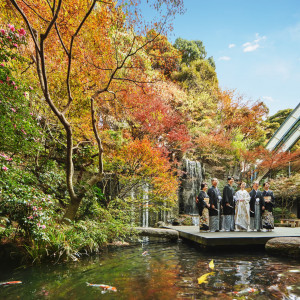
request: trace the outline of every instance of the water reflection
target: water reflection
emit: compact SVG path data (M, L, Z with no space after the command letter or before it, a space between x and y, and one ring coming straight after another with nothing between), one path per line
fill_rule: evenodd
M246 299L296 299L300 298L300 264L295 260L288 260L271 257L262 252L240 253L222 253L203 253L198 249L184 243L172 244L159 241L151 242L147 239L142 243L134 247L118 249L104 253L99 256L83 259L79 262L68 264L38 266L0 273L0 281L8 281L19 280L23 281L22 285L5 287L0 286L0 299L140 299ZM215 275L208 277L208 282L198 285L197 278L211 271L207 265L214 258L215 270ZM105 292L100 288L87 286L86 282L111 285L117 288L117 292Z

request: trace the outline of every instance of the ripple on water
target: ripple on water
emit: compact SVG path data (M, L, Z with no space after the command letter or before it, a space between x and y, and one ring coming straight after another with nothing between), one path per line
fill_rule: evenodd
M0 273L0 281L10 281L21 280L23 284L9 287L0 286L0 299L122 299L245 299L246 295L248 299L300 299L300 264L295 260L272 257L263 252L253 252L241 253L237 251L231 253L222 251L211 253L201 252L198 248L182 243L163 243L158 240L150 240L133 247L118 249L95 256L85 258L78 262L65 264L36 266ZM214 274L207 278L207 283L198 284L198 278L211 271L207 265L213 258L215 267ZM117 292L107 292L103 294L103 289L87 286L86 282L113 286L117 288Z

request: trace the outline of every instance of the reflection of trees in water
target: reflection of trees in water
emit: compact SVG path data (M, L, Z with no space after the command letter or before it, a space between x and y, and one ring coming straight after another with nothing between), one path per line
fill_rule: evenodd
M47 294L52 299L114 299L218 299L227 300L235 298L233 293L250 287L258 290L256 294L247 295L248 299L292 299L300 298L300 281L299 262L280 258L268 257L261 253L246 255L222 253L204 253L194 247L184 244L168 244L164 243L157 244L149 243L141 247L133 247L105 253L100 256L95 256L73 264L37 267L17 271L17 278L12 274L7 277L24 281L17 289L13 287L0 290L0 299L16 299L19 295L23 300L22 295L34 295L40 299ZM107 284L117 287L118 293L108 292L102 295L101 288L87 287L86 282ZM198 285L197 278L211 271L207 265L214 258L215 274L208 278L208 283ZM146 256L141 255L144 251L148 251ZM290 297L291 293L296 294L294 298ZM288 270L295 270L293 273Z

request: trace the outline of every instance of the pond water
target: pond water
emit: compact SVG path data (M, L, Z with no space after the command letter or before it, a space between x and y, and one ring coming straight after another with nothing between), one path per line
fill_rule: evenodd
M264 251L236 251L204 252L193 245L181 242L171 243L156 239L150 240L145 239L138 245L111 250L96 256L82 258L79 262L43 265L4 271L1 267L0 282L9 281L23 281L20 285L0 286L0 299L158 299L289 299L300 299L300 266L299 261L269 256ZM198 278L207 273L211 272L208 265L213 258L215 268L214 273L207 278L207 283L198 284ZM117 291L105 291L100 287L93 287L87 286L87 282L95 284L103 284L116 287Z

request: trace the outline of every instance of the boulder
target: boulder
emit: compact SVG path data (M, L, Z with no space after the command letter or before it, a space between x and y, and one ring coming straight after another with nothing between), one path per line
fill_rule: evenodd
M136 233L141 236L149 236L162 238L166 238L172 240L177 240L179 237L178 231L170 229L153 228L147 227L148 228L142 227L137 227L133 228Z
M293 257L300 257L300 237L277 237L279 238L274 238L269 240L266 244L265 247L266 251L270 253L271 254L281 255Z

